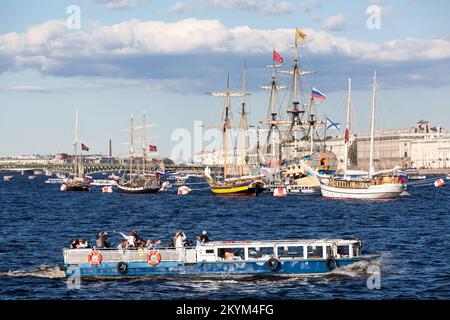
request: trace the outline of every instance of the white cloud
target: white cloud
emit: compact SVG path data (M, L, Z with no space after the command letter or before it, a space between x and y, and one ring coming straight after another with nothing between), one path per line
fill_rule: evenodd
M37 86L23 85L19 86L15 86L6 88L0 88L0 91L13 92L18 92L37 93L50 93L51 91L50 89Z
M145 4L148 0L84 0L89 2L102 4L105 8L110 9L116 10L117 9L127 9L136 8L141 6Z
M286 56L290 54L287 45L293 41L294 29L257 29L246 26L228 28L216 20L185 19L174 22L148 21L132 20L108 26L95 23L84 23L85 29L75 31L67 29L64 21L49 21L29 28L23 33L9 33L0 35L0 72L34 69L44 74L59 76L89 76L140 79L146 78L161 79L160 83L173 81L186 78L186 73L192 76L214 72L223 65L224 55L254 60L264 56L270 57L273 47ZM435 61L450 61L450 39L444 38L427 40L410 38L393 40L380 43L353 40L343 37L338 37L326 31L320 31L307 28L303 30L308 36L308 42L303 54L326 63L332 63L337 66L349 61L353 64L360 63L373 66L408 66L408 74L421 74L421 70L416 70L417 66L426 64L426 69L440 64Z
M178 14L186 12L192 9L193 8L192 4L189 4L185 2L178 2L173 5L174 6L169 7L165 13L170 14Z
M315 9L320 7L321 5L319 0L302 0L300 3L300 5L303 10L304 11L308 13Z
M218 7L229 9L233 9L258 12L266 14L289 14L294 12L295 8L290 1L262 0L214 0L214 5Z
M14 57L16 61L23 63L27 61L39 63L48 63L66 58L91 58L107 56L125 57L134 55L208 53L242 53L257 54L270 51L273 47L282 51L292 40L295 29L256 29L245 26L227 28L217 20L201 20L190 18L172 22L130 20L109 26L93 24L88 28L77 31L66 30L65 21L50 21L31 27L24 33L9 33L0 35L0 55L4 57ZM357 58L386 61L405 61L417 59L432 60L450 58L450 41L444 38L440 39L425 40L410 38L387 41L381 44L369 42L356 41L343 37L337 37L325 31L305 29L309 40L307 49L317 54L331 54L338 53Z
M323 27L327 30L338 31L344 29L346 26L346 22L344 16L341 14L333 16L332 16L328 18L325 22Z

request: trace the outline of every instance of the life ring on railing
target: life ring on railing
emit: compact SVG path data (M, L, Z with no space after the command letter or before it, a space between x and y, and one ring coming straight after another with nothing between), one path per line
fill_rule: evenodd
M278 259L271 257L267 262L268 267L271 271L275 272L278 271L281 265L281 263Z
M150 251L149 251L147 255L147 261L151 266L155 266L159 264L161 260L161 255L158 251L154 250Z
M90 265L94 266L98 266L102 261L102 256L100 252L98 251L94 251L94 250L90 252L88 256L88 261Z
M336 259L333 257L329 257L328 259L327 257L326 264L326 268L330 271L331 271L336 268L338 267L338 263Z
M119 262L117 265L117 272L121 274L126 274L128 271L128 267L127 263L123 262Z

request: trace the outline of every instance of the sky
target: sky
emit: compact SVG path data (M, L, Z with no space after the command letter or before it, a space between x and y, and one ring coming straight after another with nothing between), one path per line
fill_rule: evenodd
M336 122L344 123L346 103L347 79L352 77L355 132L368 132L373 71L377 71L379 90L377 109L377 128L382 129L409 128L422 119L429 120L432 125L450 128L450 26L447 20L450 2L443 0L422 1L414 0L306 0L302 1L272 0L195 0L173 1L147 0L34 0L24 1L2 0L0 14L0 156L71 152L75 129L75 109L79 110L81 140L90 146L91 152L107 154L109 138L113 143L113 154L126 155L128 133L121 130L128 127L132 113L138 123L144 110L152 125L149 129L150 144L157 145L160 156L174 156L181 145L192 151L199 151L201 143L196 143L199 121L205 124L219 124L224 101L204 93L224 90L229 72L232 90L240 90L244 60L247 68L248 105L250 109L250 122L255 125L267 115L268 94L257 86L270 83L271 71L264 67L272 63L272 50L279 52L284 58L283 68L288 70L292 63L294 31L297 26L307 35L307 40L300 50L302 67L318 73L305 81L305 87L315 86L328 97L317 110ZM237 121L239 100L233 100L233 119ZM286 94L280 93L280 108L285 109ZM279 74L279 84L288 84L290 78ZM192 142L185 144L190 135Z

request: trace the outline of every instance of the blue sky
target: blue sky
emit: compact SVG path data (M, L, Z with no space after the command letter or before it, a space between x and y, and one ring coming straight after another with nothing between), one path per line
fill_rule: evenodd
M156 144L163 155L169 155L176 142L170 140L175 129L184 128L192 132L195 121L218 123L223 102L203 93L223 89L229 71L233 89L239 89L244 58L248 67L248 89L252 94L249 99L251 122L261 121L267 111L267 94L256 87L270 81L270 71L263 67L271 62L273 47L283 55L287 68L292 54L288 46L297 25L308 35L307 47L302 50L302 64L319 72L307 85L314 84L328 96L319 111L340 122L344 121L347 78L353 78L357 131L367 132L372 72L377 69L380 86L378 128L412 127L419 119L429 119L432 124L450 128L450 113L447 108L450 97L450 29L446 17L450 4L444 0L426 1L405 0L393 1L344 1L318 0L296 1L248 0L220 0L162 1L152 0L14 1L4 0L0 17L0 155L70 152L73 138L75 108L79 108L82 139L96 152L107 153L108 140L112 138L114 153L125 154L127 135L119 131L128 125L130 114L137 116L145 109L150 122L158 124L151 128L152 143ZM66 12L68 5L78 5L81 11L81 29L67 29L66 22L69 16ZM372 4L381 9L381 29L367 28L367 8ZM288 78L280 77L280 82L287 82Z

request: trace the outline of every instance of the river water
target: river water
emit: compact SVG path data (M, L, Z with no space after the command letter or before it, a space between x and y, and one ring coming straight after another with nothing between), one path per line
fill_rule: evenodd
M256 197L227 198L214 196L202 185L195 185L192 195L180 197L173 192L153 195L129 195L118 193L101 193L100 188L84 193L64 193L59 191L59 185L44 185L45 177L39 176L34 180L28 180L26 176L16 175L11 182L0 181L0 235L0 299L400 299L450 299L450 260L447 252L450 242L450 186L435 188L431 184L412 186L408 189L409 195L387 201L356 201L323 199L319 196L289 196L285 198L275 198L268 192ZM99 229L108 230L112 243L116 244L120 238L114 231L128 232L136 228L145 239L168 239L180 228L191 238L206 228L213 240L245 240L306 238L359 238L363 240L363 250L367 253L376 253L382 255L378 263L380 274L370 274L378 269L359 266L346 270L339 270L328 275L277 280L262 279L249 281L222 280L137 279L115 280L81 280L81 289L69 289L57 266L63 262L62 249L73 238L88 238L92 244ZM379 290L367 285L368 279L380 279Z

